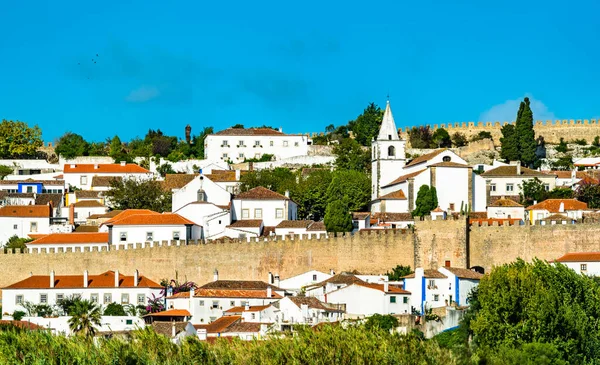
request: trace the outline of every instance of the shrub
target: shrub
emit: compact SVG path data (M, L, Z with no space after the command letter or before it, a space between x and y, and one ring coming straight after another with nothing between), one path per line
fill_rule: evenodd
M13 320L18 321L19 321L27 314L23 311L15 311L13 314Z

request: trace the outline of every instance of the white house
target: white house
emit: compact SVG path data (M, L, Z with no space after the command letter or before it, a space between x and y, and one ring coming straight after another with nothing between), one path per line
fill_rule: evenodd
M185 241L186 245L190 240L197 240L202 239L202 227L187 219L175 213L171 213L153 214L131 214L119 219L119 215L103 224L108 228L109 238L109 246L133 243L172 241Z
M387 281L382 284L375 284L363 282L356 282L329 293L325 297L325 303L341 304L345 304L345 309L348 316L369 316L375 314L411 314L411 304L410 299L411 293L403 289L390 285Z
M360 283L366 283L361 279L354 274L347 272L342 272L315 284L305 286L304 288L306 296L315 297L321 301L327 302L326 298L328 293L332 292L357 282Z
M343 306L333 305L321 302L317 299L313 297L288 296L277 302L279 309L279 319L282 324L309 324L313 325L323 322L336 322L342 320L345 311L339 308Z
M84 190L92 190L92 181L95 176L128 178L149 179L154 175L148 170L136 164L126 164L124 161L119 164L64 164L64 172L63 172L65 183L69 186Z
M225 316L241 316L243 322L266 323L273 323L278 322L280 310L270 303L265 305L252 306L248 303L244 306L239 306L233 307L227 310L222 314Z
M319 238L322 236L326 236L327 233L326 228L323 222L317 222L310 220L284 220L275 227L275 235L279 236L298 235L307 235L312 238L312 237Z
M512 197L517 200L522 191L523 182L538 178L544 186L547 191L553 190L556 186L556 175L553 173L546 173L526 168L521 166L520 162L517 161L514 165L500 166L485 172L480 175L490 186L490 197Z
M12 315L15 311L24 310L23 303L28 302L35 304L45 304L51 306L68 297L77 296L105 306L113 302L125 305L130 304L134 305L146 304L148 299L154 295L158 296L162 288L159 284L139 274L136 269L132 276L121 275L118 271L109 271L96 275L89 275L86 270L82 275L56 275L52 270L49 275L33 275L23 280L8 286L2 289L3 312Z
M221 238L226 234L226 229L231 223L231 219L230 212L227 206L220 206L207 202L194 202L186 204L174 212L202 227L203 239L209 240Z
M207 160L216 161L231 161L234 163L243 162L247 159L259 159L264 155L272 155L278 160L298 156L304 156L308 155L308 146L311 142L310 137L303 135L289 135L282 133L281 128L279 131L269 128L230 128L207 136L205 140L205 156Z
M0 191L5 191L9 193L31 193L40 194L44 193L63 194L65 190L65 180L36 180L29 178L31 179L11 180L0 180Z
M524 206L518 203L511 199L502 198L497 200L492 204L487 207L487 218L492 219L517 219L524 220L525 212Z
M574 160L574 165L576 168L595 169L600 169L600 157L585 157L587 158L582 158L575 161Z
M570 268L574 270L577 274L583 274L591 276L596 276L600 275L600 252L572 252L568 253L557 259L554 261L565 265Z
M325 273L315 270L311 270L304 273L284 279L280 281L278 286L283 289L292 291L299 292L305 287L319 283L325 281L333 276L333 271L329 274Z
M588 208L587 203L579 201L575 199L548 199L528 207L525 209L527 213L529 221L533 224L539 221L542 221L550 216L559 215L564 216L566 221L569 217L572 220L582 219L584 213L594 211Z
M46 234L50 233L50 221L52 210L49 205L29 205L27 206L8 206L0 207L0 242L5 244L9 238L15 235L20 238L28 238L32 234Z
M478 285L479 281L483 275L474 271L467 269L448 267L443 267L437 270L425 270L422 268L417 268L414 273L404 277L404 288L411 292L411 302L413 307L418 311L422 313L427 309L449 306L453 304L461 306L467 305L467 296L474 287Z
M108 336L115 334L121 334L145 327L143 319L137 316L101 316L100 322L100 326L96 327L96 337ZM69 336L73 334L72 330L70 329L69 322L70 316L65 316L61 315L56 317L33 317L25 316L21 320L41 327L39 329L49 330L53 335L60 335Z
M241 176L245 175L249 171L242 171L238 169L234 170L212 170L210 174L204 174L204 176L231 194L238 194L241 181Z
M73 232L69 233L53 233L46 235L26 244L29 253L55 252L80 251L92 250L103 251L108 250L108 233L88 232Z
M402 229L406 228L410 225L414 225L414 218L411 213L389 213L374 213L370 216L373 222L367 229L371 228L374 229Z
M180 208L192 202L209 202L218 205L227 206L231 201L232 194L201 174L194 178L184 186L182 188L173 190L172 201L172 210L176 211Z
M100 215L105 214L109 209L101 203L96 200L81 200L76 203L72 204L73 208L73 214L72 221L77 224L85 224L88 218L93 215Z
M237 195L232 199L232 209L231 211L232 221L251 219L262 220L265 226L275 227L284 220L297 220L297 204L290 199L287 191L285 196L270 190L261 186L259 186Z
M573 171L550 171L549 173L553 174L557 176L556 181L556 187L565 188L573 188L582 180L591 177L584 171L571 170Z

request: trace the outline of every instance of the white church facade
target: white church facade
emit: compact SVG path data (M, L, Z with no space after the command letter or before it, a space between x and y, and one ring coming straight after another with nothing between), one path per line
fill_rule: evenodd
M402 140L398 134L390 105L388 100L378 136L372 142L372 180L371 213L411 213L415 208L417 194L421 186L426 185L436 188L439 208L448 213L464 211L486 211L486 180L473 172L473 168L462 158L450 150L446 149L439 149L427 154L410 159L406 158L406 141Z

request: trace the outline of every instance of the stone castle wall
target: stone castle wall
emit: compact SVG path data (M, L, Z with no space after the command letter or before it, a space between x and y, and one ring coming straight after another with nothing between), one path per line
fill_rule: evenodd
M561 137L568 141L579 139L585 139L590 143L596 135L600 135L600 120L593 119L589 120L585 120L576 120L536 121L534 124L534 129L536 133L536 138L540 135L544 137L546 143L553 144L558 144ZM495 144L499 146L499 140L502 135L501 130L502 126L509 124L514 124L514 122L464 122L460 123L435 124L431 127L433 131L439 128L444 128L451 134L458 132L465 134L468 139L482 131L487 131L491 133ZM402 138L408 139L407 133L412 127L400 128L399 132Z

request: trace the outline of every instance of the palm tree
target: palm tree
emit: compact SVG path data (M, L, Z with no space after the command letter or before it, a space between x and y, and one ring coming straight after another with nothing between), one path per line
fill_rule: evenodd
M96 332L96 327L101 326L101 310L99 305L89 300L80 299L76 301L71 309L71 317L68 321L71 331L76 334L80 334L89 337L93 337Z

